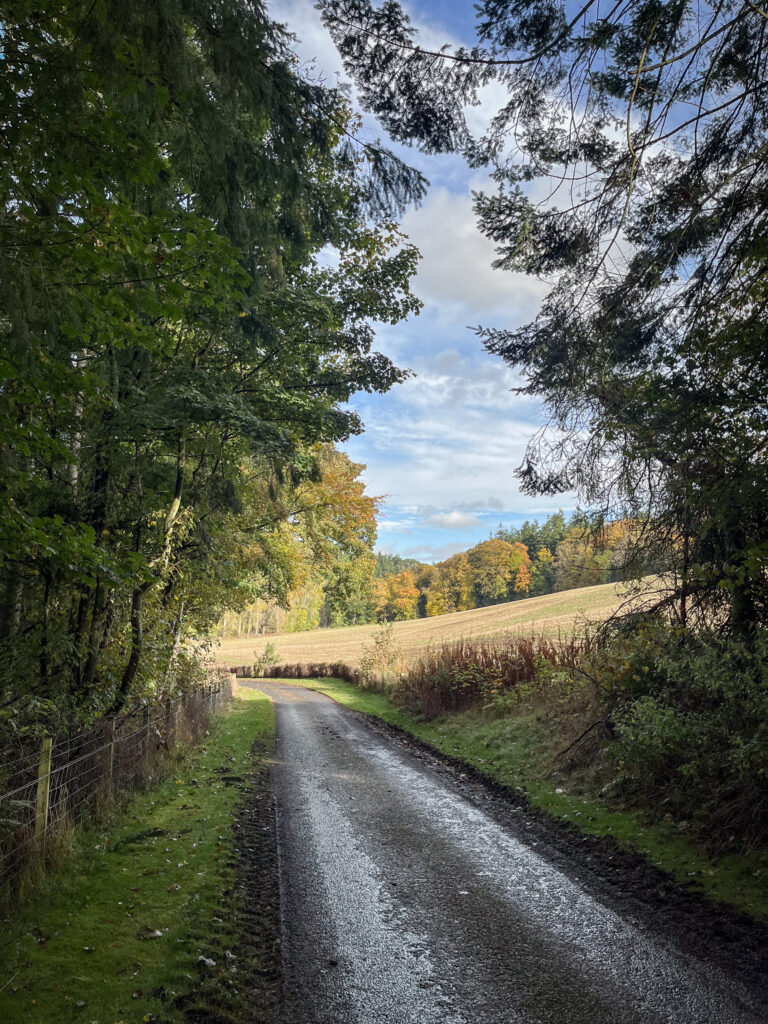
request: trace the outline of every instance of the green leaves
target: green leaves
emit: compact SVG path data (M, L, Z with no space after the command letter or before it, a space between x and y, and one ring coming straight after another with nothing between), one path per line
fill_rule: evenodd
M338 147L351 118L344 96L297 76L284 33L261 9L232 0L163 0L156 6L54 1L44 11L25 0L0 6L3 35L0 110L8 159L0 168L4 247L0 256L0 604L0 653L7 659L6 700L21 691L44 692L83 718L130 703L133 694L194 684L195 668L183 648L217 619L223 603L256 593L283 597L290 585L282 532L291 512L287 494L313 471L315 445L339 440L362 428L348 402L358 390L384 391L404 375L373 348L372 320L396 321L419 308L408 287L417 256L391 225L367 225L362 213L378 203L380 212L419 194L420 182L393 158L382 158L382 194L366 159L354 162ZM318 270L318 253L337 248L344 273ZM240 557L234 543L256 534L259 557Z
M509 330L478 329L484 346L523 374L523 391L548 403L553 429L535 436L518 473L524 490L544 495L572 491L611 518L633 517L646 523L638 542L645 550L634 564L667 568L665 601L686 622L692 607L706 621L711 615L743 635L768 620L766 484L764 407L768 384L765 336L768 217L768 52L765 13L754 4L701 6L688 1L628 0L606 9L590 4L572 12L549 1L486 0L477 7L479 45L471 50L423 47L403 5L362 0L322 0L323 16L365 103L400 141L414 142L427 152L459 151L472 167L489 166L497 189L474 196L480 228L497 246L496 267L547 277L552 284L535 322ZM464 112L491 80L502 98L487 130L473 138Z

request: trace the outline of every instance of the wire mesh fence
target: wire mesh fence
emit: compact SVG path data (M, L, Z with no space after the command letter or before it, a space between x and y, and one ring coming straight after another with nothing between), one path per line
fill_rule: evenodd
M0 752L0 904L11 902L30 872L43 872L56 858L57 847L78 824L86 823L119 793L137 789L152 781L162 768L162 762L175 747L193 745L205 731L212 715L231 697L231 680L223 675L207 686L154 706L146 706L110 719L101 720L85 732L22 740Z

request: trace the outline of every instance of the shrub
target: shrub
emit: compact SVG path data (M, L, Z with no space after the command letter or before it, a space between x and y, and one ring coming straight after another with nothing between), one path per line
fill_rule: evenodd
M378 630L374 633L370 647L365 648L361 657L359 669L360 685L369 689L382 690L391 690L397 685L400 675L404 668L404 661L402 653L395 640L393 623L388 622L381 625Z
M748 648L742 641L710 634L696 634L659 626L647 631L639 642L635 662L648 666L639 695L630 688L617 695L614 714L620 772L619 780L624 790L673 815L689 817L693 814L714 846L723 847L737 842L746 847L768 840L768 635L760 634Z
M257 659L253 667L254 676L264 676L268 670L278 664L279 658L275 646L272 642L268 642L261 653L255 652Z

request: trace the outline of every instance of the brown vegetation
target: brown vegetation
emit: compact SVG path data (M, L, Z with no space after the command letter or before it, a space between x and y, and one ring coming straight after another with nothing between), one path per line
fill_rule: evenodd
M529 687L556 674L569 684L573 679L578 662L589 650L591 645L588 635L559 639L507 635L503 637L454 641L430 649L396 682L395 693L399 701L419 712L427 718L511 698L519 700Z

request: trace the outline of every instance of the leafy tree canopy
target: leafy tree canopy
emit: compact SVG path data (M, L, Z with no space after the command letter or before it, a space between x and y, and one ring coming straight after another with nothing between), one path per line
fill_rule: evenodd
M184 676L172 669L187 624L201 630L220 614L222 590L241 584L233 538L250 534L251 583L279 596L286 589L284 529L294 488L336 470L325 448L362 428L349 400L360 390L385 391L406 375L373 348L375 321L395 322L420 308L408 285L419 254L399 236L392 218L423 194L424 180L381 147L358 144L346 96L299 75L288 37L259 4L239 0L158 0L152 3L0 1L3 58L0 64L0 209L3 237L0 268L0 643L5 669L1 704L14 712L54 698L58 718L118 709L132 695L177 684ZM345 523L326 518L334 545Z

